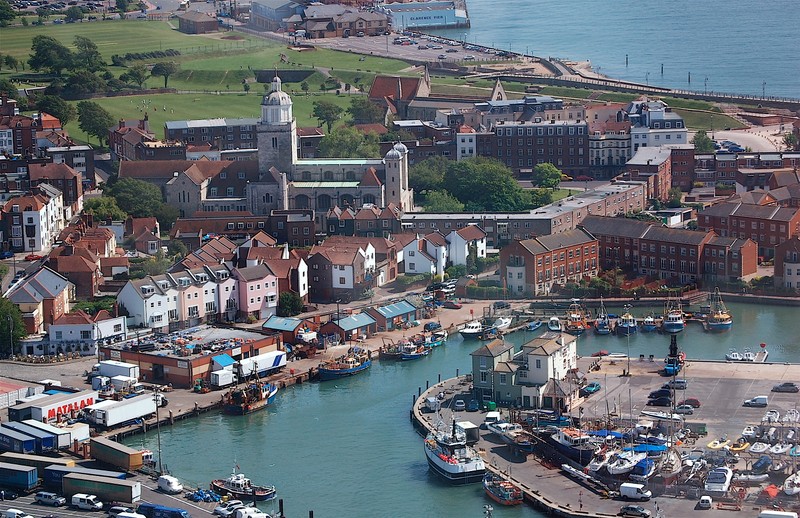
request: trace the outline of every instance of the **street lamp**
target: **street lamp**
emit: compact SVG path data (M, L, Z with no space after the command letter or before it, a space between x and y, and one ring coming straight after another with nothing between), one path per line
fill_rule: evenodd
M162 465L162 456L160 430L160 422L159 411L161 399L163 397L158 389L154 389L153 399L156 405L157 435L157 442L158 464L158 473L160 476L163 472Z
M13 333L13 318L11 314L7 314L7 318L9 325L9 343L11 356L15 355L14 354Z
M631 331L629 327L627 330L627 376L631 376L630 369L631 368L630 361L630 337ZM629 313L631 306L629 304L625 306L626 313Z
M704 80L704 95L707 94L707 89L708 79L707 75Z

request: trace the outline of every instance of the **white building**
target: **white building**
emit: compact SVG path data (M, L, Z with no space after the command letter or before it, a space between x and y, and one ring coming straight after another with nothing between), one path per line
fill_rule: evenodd
M660 100L654 101L646 100L642 101L634 101L627 106L626 110L631 123L631 153L635 154L640 147L647 147L688 143L688 132L681 117L670 108L667 104Z
M64 227L64 213L63 194L53 186L44 183L37 187L38 193L10 198L3 207L3 218L9 221L7 228L9 233L6 237L12 250L22 252L39 252L48 250Z
M76 351L85 356L96 356L98 344L108 344L126 340L128 331L125 316L113 317L106 311L100 311L94 317L80 310L64 315L57 319L48 329L49 343L43 343L43 347L35 352L47 355Z
M462 228L450 232L446 237L448 244L448 263L454 265L466 265L472 247L476 252L476 258L486 258L486 234L478 225L467 225Z
M448 244L444 236L437 231L423 236L417 235L417 237L406 245L403 249L402 259L405 273L409 275L422 274L427 274L443 276L447 265L448 253Z

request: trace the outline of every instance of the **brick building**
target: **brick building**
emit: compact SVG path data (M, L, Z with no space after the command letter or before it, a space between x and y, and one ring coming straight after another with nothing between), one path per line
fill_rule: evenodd
M204 13L197 11L189 11L182 14L178 15L179 31L188 34L204 34L219 31L219 24L216 18Z
M769 259L775 255L775 247L800 233L800 210L795 208L755 205L751 205L735 202L726 202L709 207L698 214L698 225L701 229L714 231L722 237L738 237L742 239L748 238L758 243L758 255Z
M774 286L777 288L800 289L800 236L795 236L776 246L775 252L774 271Z

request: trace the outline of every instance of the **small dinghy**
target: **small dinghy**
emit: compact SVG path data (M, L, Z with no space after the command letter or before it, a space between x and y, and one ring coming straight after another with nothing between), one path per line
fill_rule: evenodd
M752 444L748 451L752 453L762 453L766 452L769 448L770 446L766 443L761 442L757 442L753 444Z

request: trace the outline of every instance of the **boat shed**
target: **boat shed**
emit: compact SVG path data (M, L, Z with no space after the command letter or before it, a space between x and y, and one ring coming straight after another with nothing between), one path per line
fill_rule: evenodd
M412 304L405 300L386 305L366 309L366 312L376 321L377 329L381 331L389 331L402 328L404 323L417 320L417 308Z
M217 355L212 357L212 361L213 365L212 369L213 371L222 370L232 370L233 366L236 362L229 354L224 353Z
M328 322L320 328L320 332L324 335L338 335L342 341L353 340L360 340L368 337L375 333L377 325L375 320L368 313L359 313L340 319Z
M261 329L265 331L281 333L282 341L286 343L294 344L299 342L298 335L299 334L315 331L317 326L312 322L308 320L289 317L281 317L274 315L265 321Z

